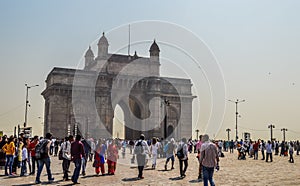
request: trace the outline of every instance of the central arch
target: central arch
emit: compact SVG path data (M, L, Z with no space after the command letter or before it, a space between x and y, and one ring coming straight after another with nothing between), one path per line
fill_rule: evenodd
M112 137L114 138L125 139L125 133L124 116L124 112L120 106L121 105L116 105L115 109L114 110L113 126L112 129Z
M139 103L135 99L130 97L129 100L129 104L127 104L121 99L115 107L114 109L114 113L118 112L123 111L123 119L122 123L123 127L123 135L124 139L131 140L135 140L139 138L142 132L134 129L135 128L130 127L126 127L129 125L125 125L129 123L136 122L134 125L140 125L141 123L134 119L130 117L131 115L131 113L137 118L141 119L142 117L142 109ZM114 120L117 120L116 115L114 115ZM115 131L114 127L116 126L114 124L112 131Z

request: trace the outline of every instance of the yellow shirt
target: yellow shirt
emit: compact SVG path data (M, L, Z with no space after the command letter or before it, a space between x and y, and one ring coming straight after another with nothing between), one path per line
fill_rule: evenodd
M15 145L13 141L8 144L7 142L2 148L2 151L3 149L6 154L7 155L14 155L15 153Z

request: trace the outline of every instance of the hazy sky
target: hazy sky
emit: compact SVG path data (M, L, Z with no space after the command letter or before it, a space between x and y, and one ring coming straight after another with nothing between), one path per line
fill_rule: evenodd
M41 93L44 89L46 76L54 67L66 67L75 68L88 46L100 37L101 33L131 22L146 20L158 20L175 23L184 27L194 33L205 42L215 55L222 69L226 86L226 99L245 99L246 102L239 104L239 110L241 117L239 121L239 133L250 132L253 138L269 138L268 124L275 124L274 137L282 141L281 128L288 128L287 139L299 139L300 129L300 116L299 112L300 98L300 57L299 52L300 34L300 2L296 0L292 1L261 0L253 1L213 1L153 1L149 2L133 1L78 1L74 0L64 1L0 1L0 56L1 68L0 127L5 133L12 134L14 126L24 123L25 93L25 83L32 85L37 84L41 86L30 89L30 105L27 125L34 127L34 133L40 134L42 129L42 120L37 117L43 117L44 103ZM226 138L225 128L232 128L231 137L234 137L235 117L235 107L233 103L227 102L224 120L216 138ZM204 133L203 123L192 123ZM207 119L207 116L199 116Z

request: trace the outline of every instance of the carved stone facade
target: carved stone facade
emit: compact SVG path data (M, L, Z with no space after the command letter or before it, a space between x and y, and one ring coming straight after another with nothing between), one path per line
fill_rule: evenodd
M150 58L140 57L135 53L133 56L108 53L108 42L106 38L103 34L98 43L98 56L95 58L90 46L85 55L85 65L84 70L60 68L55 67L48 75L46 81L46 89L41 93L44 97L45 101L44 133L51 132L57 137L61 138L71 133L80 133L86 138L111 138L113 131L113 124L114 112L116 105L120 106L124 113L125 139L137 139L141 133L145 134L146 138L157 137L163 138L172 137L179 139L183 137L191 138L192 132L192 102L194 97L191 92L191 81L187 79L160 77L159 47L154 40L150 48Z

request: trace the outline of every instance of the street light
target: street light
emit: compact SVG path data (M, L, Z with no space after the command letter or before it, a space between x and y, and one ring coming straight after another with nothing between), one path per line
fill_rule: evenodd
M31 106L29 105L28 96L28 91L30 88L40 86L38 85L28 86L28 84L25 84L26 88L26 102L25 111L25 115L24 128L27 126L27 119L28 105Z
M229 134L231 130L232 129L227 128L226 130L228 134L228 141L230 141L230 134Z
M238 141L238 127L237 129L238 123L238 103L245 102L245 100L241 100L237 99L236 101L231 100L227 100L236 104L236 115L235 113L236 117L236 141Z
M283 131L283 140L285 143L285 132L289 130L285 128L282 128L281 131Z
M271 142L273 139L273 128L275 128L275 125L270 124L269 126L268 124L268 128L270 128L271 136Z
M164 100L164 107L165 113L164 128L164 139L168 138L167 137L167 106L171 105L170 104L169 100L165 99Z

